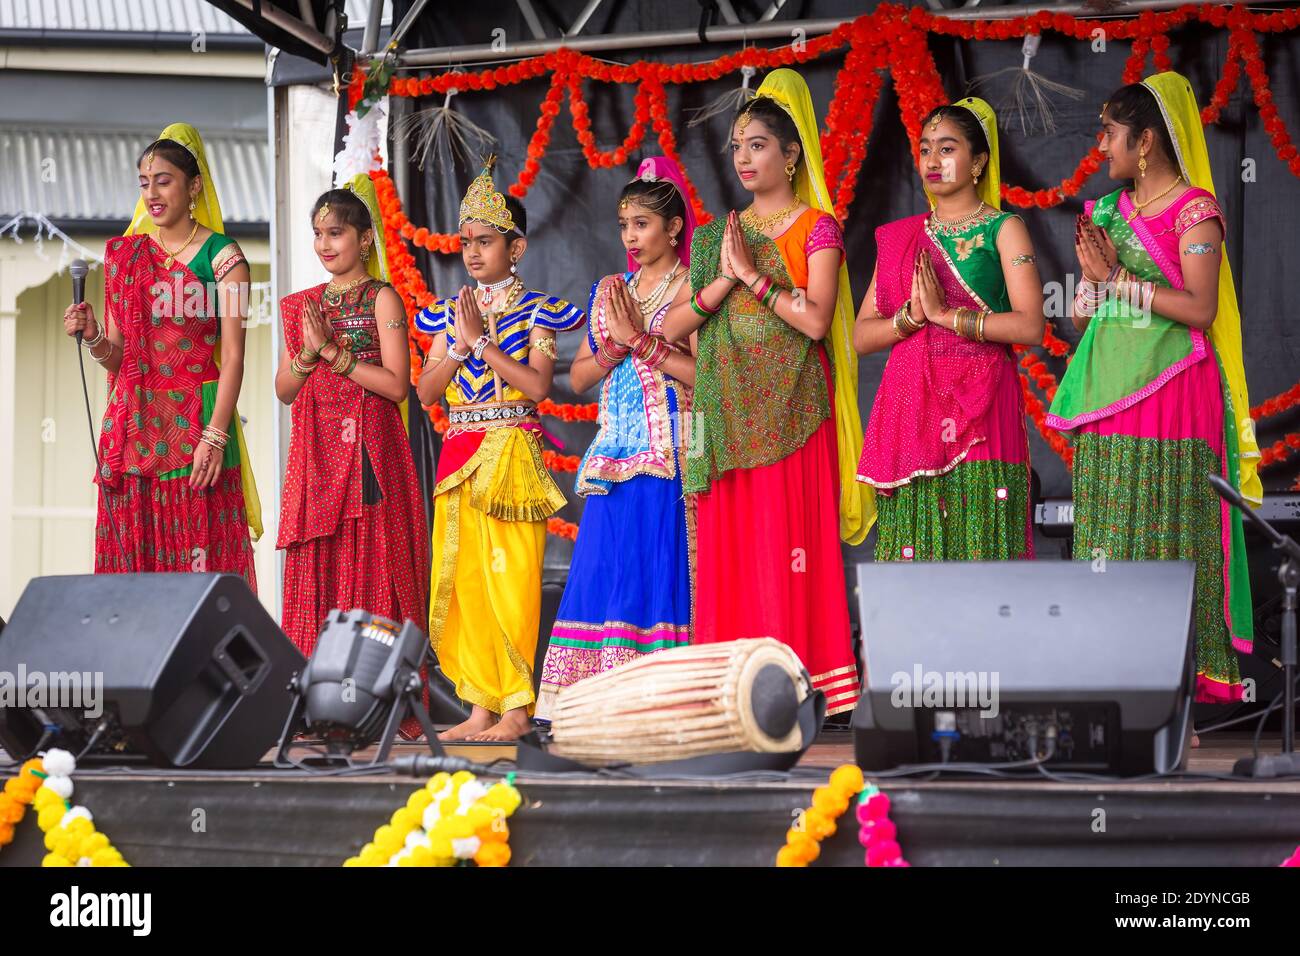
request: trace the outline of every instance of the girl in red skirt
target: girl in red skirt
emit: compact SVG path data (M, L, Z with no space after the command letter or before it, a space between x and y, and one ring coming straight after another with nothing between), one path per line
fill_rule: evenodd
M256 590L251 541L261 534L260 509L235 404L241 387L249 268L237 243L224 235L221 208L201 138L191 125L178 123L167 126L136 163L141 194L125 235L108 240L105 256L106 300L101 322L89 302L69 307L63 318L67 335L82 334L81 344L108 373L109 396L98 445L98 510L94 551L96 573L163 572L217 572L238 574Z
M343 189L329 190L316 201L312 216L315 250L331 281L287 296L280 303L287 347L274 380L278 398L292 407L292 427L277 546L286 551L282 628L306 656L312 653L325 617L331 609L361 609L396 621L425 619L429 573L429 542L423 505L400 406L408 394L410 378L407 320L399 294L388 284L382 220L370 178L359 174Z

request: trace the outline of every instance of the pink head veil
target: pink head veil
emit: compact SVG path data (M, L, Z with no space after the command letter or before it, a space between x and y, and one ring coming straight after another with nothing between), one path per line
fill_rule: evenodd
M682 198L685 211L683 228L678 237L678 244L675 250L684 267L689 268L691 243L693 232L697 224L695 214L688 196L683 175L677 163L671 159L663 156L653 156L643 160L637 170L636 178L652 181L665 179L673 183ZM639 266L629 254L628 259L628 271L635 271Z

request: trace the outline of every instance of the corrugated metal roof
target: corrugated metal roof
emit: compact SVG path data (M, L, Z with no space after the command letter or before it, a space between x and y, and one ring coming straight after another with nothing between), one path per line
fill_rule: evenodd
M0 127L0 218L24 212L37 212L53 220L99 220L119 224L129 220L138 196L134 164L140 152L156 135L156 131L93 131ZM226 222L235 223L269 223L271 196L267 165L267 142L264 136L204 131L204 144Z
M195 30L216 34L248 34L247 30L236 21L203 0L0 0L0 29L55 30L111 32L154 32L190 34Z
M174 33L189 35L198 29L210 34L249 35L245 27L204 0L0 0L0 30L91 31L99 32ZM351 28L364 27L370 4L384 0L346 0L345 9ZM389 12L386 8L383 22L389 22Z

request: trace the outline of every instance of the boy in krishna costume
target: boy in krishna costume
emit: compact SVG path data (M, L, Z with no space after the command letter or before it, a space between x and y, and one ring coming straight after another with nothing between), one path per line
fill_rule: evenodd
M563 299L528 289L517 275L517 264L526 250L526 214L522 204L494 188L491 158L462 199L459 218L463 260L477 287L463 286L457 297L440 299L416 315L417 327L435 337L416 389L425 406L447 397L450 421L439 459L435 489L430 624L430 640L445 675L454 683L459 697L474 706L470 718L440 735L441 739L511 740L526 732L535 706L533 671L541 610L541 578L547 519L566 503L543 463L537 405L550 391L556 356L555 333L581 327L586 317L582 310Z

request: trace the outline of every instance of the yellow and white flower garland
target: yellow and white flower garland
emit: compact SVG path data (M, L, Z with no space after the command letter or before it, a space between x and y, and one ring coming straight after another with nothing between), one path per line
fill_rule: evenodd
M45 835L44 844L48 852L41 862L44 867L94 866L101 867L128 866L121 854L103 833L96 830L89 809L71 802L74 787L71 777L75 769L75 758L67 751L55 748L46 752L44 756L24 763L19 775L6 782L0 802L0 846L12 840L14 827L20 822L29 804L37 811L38 824Z
M508 819L523 801L514 784L514 774L489 787L465 770L452 775L442 772L431 777L424 787L412 793L405 805L394 812L389 822L377 829L372 840L363 847L359 854L345 861L343 866L438 866L467 865L471 861L480 866L506 866L510 859Z

